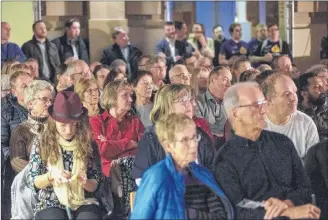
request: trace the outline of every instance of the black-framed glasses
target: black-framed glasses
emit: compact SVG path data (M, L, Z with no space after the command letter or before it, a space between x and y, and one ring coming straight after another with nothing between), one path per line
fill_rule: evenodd
M193 137L189 138L186 137L181 140L174 140L174 142L180 142L185 145L187 145L191 142L189 141L199 142L201 139L201 135L199 134L194 135Z
M267 104L267 100L262 100L255 102L251 104L245 105L241 105L237 106L237 108L250 107L255 108L253 109L258 109L263 106Z

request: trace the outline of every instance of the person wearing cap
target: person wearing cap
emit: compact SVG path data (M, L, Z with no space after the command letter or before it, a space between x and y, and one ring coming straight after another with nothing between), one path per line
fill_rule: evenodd
M31 144L33 140L37 135L41 135L44 131L46 127L45 127L48 117L48 108L52 103L55 96L55 92L53 86L49 82L42 80L35 80L24 90L24 102L28 111L28 116L27 120L20 124L12 133L10 140L10 149L11 147L10 159L13 170L17 173L21 172L25 168L29 161L29 157L31 150Z
M47 124L47 128L42 135L33 141L29 164L29 175L31 186L38 194L38 202L35 207L35 219L100 219L99 212L98 203L96 199L92 198L92 193L96 190L101 179L101 174L99 166L97 164L98 156L95 150L91 147L92 136L88 126L84 120L88 113L87 109L83 107L79 97L76 93L69 91L58 92L53 105L48 108L49 117Z
M106 176L110 176L110 169L113 160L127 156L134 156L137 149L137 143L141 138L144 131L144 127L139 117L131 112L133 90L130 85L126 80L119 80L111 82L105 86L103 93L102 93L100 105L105 111L97 116L90 118L90 125L92 129L94 138L99 148L102 165L102 171Z

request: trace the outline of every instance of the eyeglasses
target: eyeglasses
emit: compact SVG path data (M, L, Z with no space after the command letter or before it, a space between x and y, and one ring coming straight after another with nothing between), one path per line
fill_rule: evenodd
M192 103L195 99L192 97L188 96L184 96L184 97L179 98L172 103L179 103L183 105L186 105L188 103Z
M53 103L53 99L50 99L46 97L38 97L40 98L35 98L35 100L39 100L45 103L46 104L52 104Z
M194 135L192 138L188 138L186 137L181 140L174 140L174 142L180 142L185 145L187 145L191 142L189 141L199 142L201 139L201 135L199 134Z
M172 76L172 79L174 77L178 77L182 79L189 79L191 76L191 74L187 73L180 73L180 74Z
M258 101L252 104L246 105L240 105L236 107L238 108L247 107L251 107L255 109L258 109L263 106L267 104L267 100L260 100L262 101Z
M86 89L88 90L84 91L90 94L94 93L98 93L99 92L98 88L93 89L89 88L91 89Z

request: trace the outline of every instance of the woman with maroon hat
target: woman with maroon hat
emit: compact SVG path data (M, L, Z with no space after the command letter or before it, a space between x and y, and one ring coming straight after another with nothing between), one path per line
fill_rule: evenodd
M94 192L97 188L101 178L101 173L96 161L96 153L92 149L91 144L92 136L87 123L83 123L83 118L87 117L87 109L82 106L79 96L76 93L69 91L58 92L53 105L48 108L49 117L47 124L47 128L43 134L33 142L29 165L31 183L38 194L38 202L35 208L35 219L99 219L99 214L98 203L96 199L91 197L91 192Z

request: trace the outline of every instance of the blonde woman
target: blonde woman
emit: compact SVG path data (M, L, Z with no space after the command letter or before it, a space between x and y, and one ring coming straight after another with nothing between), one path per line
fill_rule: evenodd
M214 153L214 149L210 138L202 128L200 128L201 124L197 124L198 120L194 117L194 113L193 109L195 101L191 93L190 87L180 84L176 84L172 85L165 85L156 93L153 108L150 114L150 118L153 124L146 129L138 145L134 166L132 173L133 178L140 179L136 181L139 182L145 170L161 160L165 158L165 152L158 139L156 134L155 125L160 118L172 113L181 113L186 115L195 121L197 128L197 132L201 137L199 145L199 156L198 154L199 163L211 169L212 167L212 161Z
M195 68L192 73L191 82L191 84L195 92L197 98L199 94L205 92L207 89L209 81L209 75L210 73L208 69L204 68Z
M100 219L99 214L98 203L96 199L90 197L86 192L94 192L97 188L101 178L100 169L95 162L99 159L92 148L91 143L92 138L88 125L84 124L82 119L87 116L87 109L83 107L77 94L70 91L58 92L53 105L48 108L48 112L50 117L47 124L47 128L43 134L33 142L29 165L29 169L32 187L37 191L39 200L35 208L35 219Z
M97 115L101 112L101 109L99 105L99 88L95 79L88 79L82 78L76 83L74 87L74 91L78 94L84 107L88 109L88 116L91 117Z

